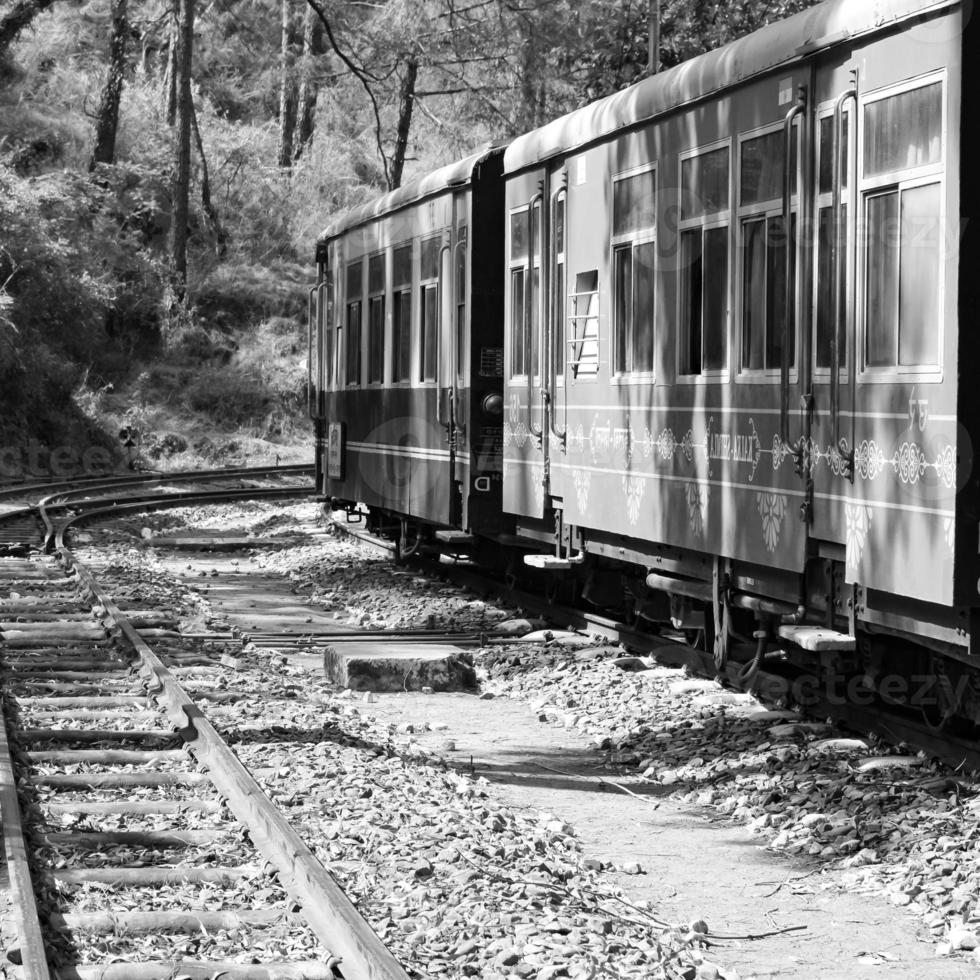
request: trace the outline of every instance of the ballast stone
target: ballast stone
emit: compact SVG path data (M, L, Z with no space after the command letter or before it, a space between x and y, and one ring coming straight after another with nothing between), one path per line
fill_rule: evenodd
M339 687L357 691L390 692L419 691L425 687L435 691L469 690L475 686L475 676L471 659L467 652L451 644L433 643L416 643L400 646L383 641L347 643L340 641L324 649L323 666L326 679Z

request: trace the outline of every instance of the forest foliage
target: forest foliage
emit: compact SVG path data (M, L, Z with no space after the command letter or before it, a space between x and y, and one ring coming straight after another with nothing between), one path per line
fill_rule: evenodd
M650 3L622 0L208 0L0 0L0 436L23 432L47 442L60 437L81 383L96 388L136 378L161 351L213 357L214 351L245 349L244 333L273 318L294 320L297 346L316 233L334 214L482 146L500 142L634 82L647 73ZM814 0L660 0L662 69L808 6ZM186 282L175 282L171 246L175 225L179 75L175 54L178 17L189 8L194 13ZM231 387L244 390L252 375L244 368ZM288 404L300 413L301 397L294 391Z

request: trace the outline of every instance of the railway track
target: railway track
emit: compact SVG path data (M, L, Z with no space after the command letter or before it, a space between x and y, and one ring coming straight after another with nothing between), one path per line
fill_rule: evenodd
M0 783L5 850L17 935L5 937L9 972L26 980L136 980L225 977L229 980L320 980L327 977L406 978L406 973L206 718L198 703L208 699L234 703L240 692L213 689L217 663L209 655L147 643L146 635L166 633L167 616L137 603L125 610L65 545L74 524L112 512L243 498L305 496L311 489L303 483L257 488L253 482L270 474L253 470L107 481L54 489L37 505L0 516L6 554L0 556L0 667L3 683ZM217 480L251 485L173 492L171 483L204 484ZM249 964L227 953L254 950ZM168 487L166 495L145 492L155 482Z

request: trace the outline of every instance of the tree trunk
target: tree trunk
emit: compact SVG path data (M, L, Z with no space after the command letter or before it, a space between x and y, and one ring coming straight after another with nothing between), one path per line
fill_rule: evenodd
M196 110L192 102L191 108L193 133L201 164L201 195L202 205L212 227L215 236L216 250L219 256L224 255L226 251L227 237L225 233L218 214L211 197L209 170L199 128Z
M323 37L322 26L313 9L308 6L306 10L304 25L302 76L297 97L297 131L295 145L294 159L298 159L313 137L315 112L318 95L318 89L314 74L317 58L323 54Z
M179 0L171 0L170 21L166 51L166 60L163 79L163 88L162 93L164 114L167 124L171 127L175 125L176 119L177 89L177 64L179 5Z
M400 187L407 150L415 98L415 89L418 72L418 61L413 57L407 61L406 73L401 86L399 100L399 113L395 149L392 161L389 191Z
M181 302L186 294L190 169L190 147L193 111L191 84L193 33L195 0L178 0L178 18L176 36L176 103L177 123L174 135L174 158L171 251L171 273L175 298Z
M280 74L279 125L279 137L277 151L277 163L280 168L288 169L291 165L293 156L293 142L297 111L297 99L296 86L291 63L294 40L293 15L291 0L281 0L281 51Z
M5 12L0 19L0 55L4 52L15 39L21 30L30 24L35 17L52 5L55 0L18 0L11 9Z
M659 71L660 61L661 6L660 0L648 0L648 73L652 75Z
M93 171L97 163L114 164L120 100L126 63L126 41L129 28L127 17L127 0L112 0L112 24L108 70L97 116L95 145L89 169Z

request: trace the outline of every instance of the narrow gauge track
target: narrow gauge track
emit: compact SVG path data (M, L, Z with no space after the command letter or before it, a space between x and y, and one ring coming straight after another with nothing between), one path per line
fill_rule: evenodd
M276 467L271 466L189 471L103 477L85 477L0 488L0 506L6 501L11 506L0 510L0 554L23 553L30 546L40 547L39 535L47 549L53 546L54 525L43 518L44 512L53 517L74 507L81 512L91 512L101 507L114 510L139 504L145 509L177 506L180 502L191 504L209 492L215 501L237 499L231 494L232 488L218 489L216 485L233 482L241 492L237 498L258 497L256 481L280 481L279 489L287 496L296 490L295 484L282 485L281 480L312 475L312 467L302 464ZM140 493L140 489L190 483L206 485L215 488L209 491L178 493ZM276 486L266 488L269 495L275 496Z
M208 657L152 650L139 631L167 624L154 609L121 610L63 541L74 523L109 512L262 496L307 496L310 487L240 488L130 498L120 502L101 484L51 495L34 510L56 555L0 556L0 668L4 687L0 711L0 803L16 936L5 936L8 974L30 980L159 980L176 976L238 980L321 980L325 978L407 978L406 973L203 715L193 699L234 700L235 692L209 690ZM206 936L220 930L241 930L255 938L254 946L306 927L328 953L316 959L245 964L173 957L174 940L161 948L149 938L166 934ZM72 895L92 886L102 888L107 908L73 910ZM265 905L243 907L270 867L276 876ZM22 511L0 519L22 529ZM211 481L211 475L186 474L185 481ZM251 859L240 860L246 841L254 847ZM235 854L235 863L219 860L222 854Z
M872 733L891 744L908 744L963 772L980 773L980 742L948 731L937 731L911 712L884 704L857 704L847 700L844 690L819 674L803 672L782 661L776 649L763 661L774 669L759 668L748 687L767 702L796 702L810 716L823 720L828 719L861 735ZM743 690L742 673L756 651L750 644L735 644L734 653L746 659L728 663L720 677L711 654L668 634L657 634L602 614L562 604L541 594L509 584L483 572L470 563L439 564L439 572L477 592L495 597L543 618L561 628L585 630L653 658L667 667L685 667L702 677L715 678L727 686ZM397 553L393 544L354 524L330 516L331 524L345 533L388 552Z

